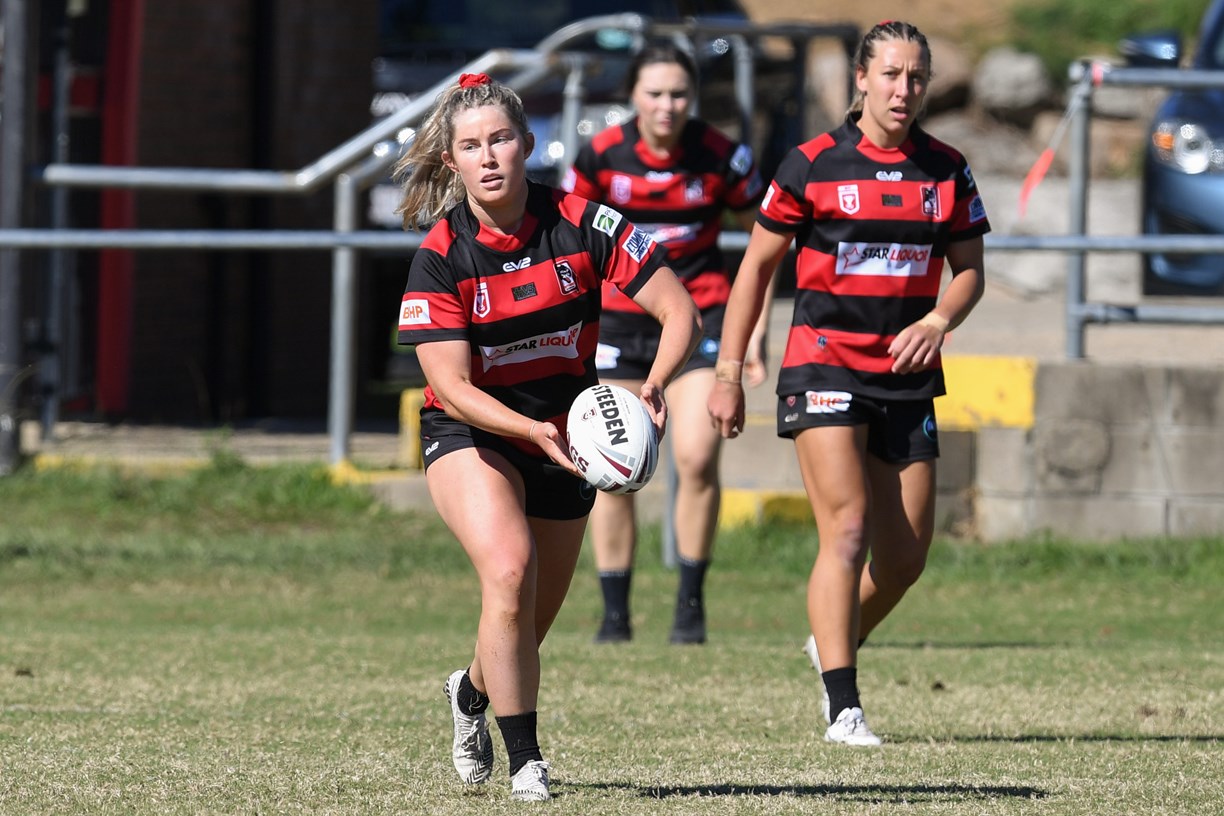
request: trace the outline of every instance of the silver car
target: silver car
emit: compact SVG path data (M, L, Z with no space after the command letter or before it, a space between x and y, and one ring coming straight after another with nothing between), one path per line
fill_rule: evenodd
M1224 234L1224 88L1174 91L1160 106L1153 121L1143 163L1141 229L1144 234ZM1224 255L1163 253L1144 256L1143 292L1155 295L1224 295ZM1170 31L1136 35L1123 40L1120 49L1130 65L1145 67L1179 67L1184 54L1179 33ZM1214 0L1203 17L1195 50L1188 67L1199 70L1224 70L1224 0Z

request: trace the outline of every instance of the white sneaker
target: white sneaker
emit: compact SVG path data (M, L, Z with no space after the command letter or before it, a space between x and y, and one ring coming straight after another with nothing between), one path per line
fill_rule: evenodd
M818 675L822 673L821 665L815 639L813 635L809 635L802 651L807 655ZM819 681L822 697L822 713L826 723L831 723L830 710L830 702L827 689L824 684L822 677Z
M862 709L857 706L841 710L836 721L829 726L825 734L825 741L855 746L881 746L881 740L870 729L866 723Z
M457 691L465 670L461 669L452 673L447 679L444 690L450 705L454 727L452 751L453 764L462 781L467 784L479 784L488 781L493 769L493 746L485 713L470 715L463 713L458 706Z
M522 767L512 778L512 799L519 801L545 801L550 800L548 764L541 760L532 760Z

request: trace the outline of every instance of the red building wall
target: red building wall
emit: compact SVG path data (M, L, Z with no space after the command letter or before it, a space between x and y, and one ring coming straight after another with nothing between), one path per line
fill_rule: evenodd
M299 169L369 125L370 65L377 47L376 2L347 0L160 0L145 3L138 120L138 165L146 167L191 167ZM165 421L224 421L252 416L322 416L326 414L330 334L330 255L325 252L136 252L132 292L129 417ZM329 186L311 196L261 197L162 192L137 194L135 226L147 228L237 228L314 229L332 225L332 191Z

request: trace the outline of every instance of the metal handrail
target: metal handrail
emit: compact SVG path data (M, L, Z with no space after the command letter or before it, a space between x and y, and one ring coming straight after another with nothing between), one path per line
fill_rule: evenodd
M119 249L164 250L202 249L215 250L293 250L314 251L339 247L378 250L415 250L424 238L420 233L371 230L337 232L329 230L273 230L61 229L24 228L0 230L0 247L27 249ZM984 238L985 250L1009 252L1023 251L1121 254L1144 253L1224 254L1224 235L1155 235L1113 236L1081 234L1021 235L988 234ZM721 249L742 251L747 247L748 233L728 230L721 233L718 243Z
M1066 355L1069 359L1083 359L1087 324L1093 323L1126 322L1190 323L1224 323L1224 308L1189 306L1122 306L1086 301L1086 256L1089 251L1101 251L1106 247L1118 247L1117 251L1179 251L1202 254L1218 252L1218 236L1159 236L1164 241L1176 237L1184 246L1168 249L1160 241L1147 241L1157 236L1099 239L1069 248L1065 303ZM1071 201L1068 233L1086 239L1087 221L1092 94L1100 85L1136 86L1157 86L1188 89L1224 88L1224 71L1184 70L1176 68L1137 68L1116 66L1101 60L1086 60L1070 65L1071 97L1068 107L1072 145L1069 167Z
M218 168L147 168L93 165L50 164L34 173L36 180L49 186L150 189L207 190L255 194L305 194L314 192L345 169L365 160L378 146L390 140L401 142L397 137L401 131L423 118L434 105L434 94L426 93L411 101L402 108L373 124L310 164L294 171L229 170ZM477 73L520 68L539 64L548 58L534 50L524 49L499 49L488 52L446 78L435 89L439 91L456 82L462 72Z

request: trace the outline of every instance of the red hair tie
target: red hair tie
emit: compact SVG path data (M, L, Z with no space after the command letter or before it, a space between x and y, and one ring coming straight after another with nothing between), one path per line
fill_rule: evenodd
M459 79L459 86L462 88L474 87L488 84L492 81L489 75L485 73L474 74L468 73L463 73Z

